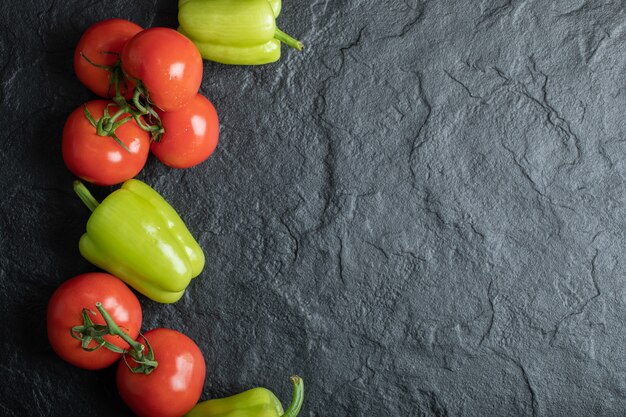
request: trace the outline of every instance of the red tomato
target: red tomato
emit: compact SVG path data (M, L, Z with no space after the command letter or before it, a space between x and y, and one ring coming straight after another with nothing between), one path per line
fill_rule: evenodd
M148 340L153 350L158 366L148 375L140 373L134 374L129 370L124 361L120 361L117 370L117 387L122 398L135 414L141 417L180 417L193 408L200 398L204 382L206 370L203 356L197 345L188 337L174 330L162 328L158 328L145 333L144 337ZM131 366L137 365L129 356L128 361ZM144 338L140 337L139 342L144 343Z
M150 139L149 133L140 128L133 119L119 126L115 132L116 136L125 144L129 151L123 148L111 136L99 136L84 114L84 106L80 106L68 117L63 131L62 148L63 158L68 168L72 173L86 181L99 185L115 185L133 177L139 173L145 164L149 153ZM117 106L106 100L95 100L86 103L87 108L95 120L103 116L104 109L110 104L108 114L112 115L119 110ZM122 115L118 120L126 116Z
M97 65L112 66L118 59L121 51L126 42L144 29L129 21L121 19L107 19L90 26L84 33L79 41L74 54L74 69L80 81L93 92L102 97L111 97L115 95L115 87L110 85L111 72L105 69L97 67L88 62L80 53ZM128 81L125 86L120 85L127 98L132 97L133 83Z
M209 100L199 94L182 109L169 112L159 112L165 132L160 140L151 144L151 152L163 163L174 168L189 168L202 162L208 158L217 146L219 133L219 124L217 112Z
M48 337L54 351L64 360L83 369L101 369L111 365L122 356L103 347L91 352L86 351L81 348L81 342L70 335L70 330L75 326L83 324L82 311L85 307L97 313L90 316L94 324L105 324L104 318L96 311L95 303L99 301L118 325L134 339L138 335L142 321L142 311L139 301L132 291L119 279L109 274L103 273L87 273L75 277L62 284L53 294L48 304L47 317L47 329ZM125 350L129 345L117 336L105 336L106 340ZM92 341L89 348L97 345Z
M201 55L195 45L187 38L173 29L160 27L155 27L143 31L134 36L123 48L121 58L123 71L133 78L141 80L149 93L150 99L157 107L165 111L175 110L182 107L195 97L201 84L203 67Z

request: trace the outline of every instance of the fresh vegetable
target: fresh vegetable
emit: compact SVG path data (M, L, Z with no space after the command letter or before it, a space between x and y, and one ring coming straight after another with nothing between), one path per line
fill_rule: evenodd
M281 4L280 0L269 1L265 0L179 0L179 31L193 41L200 51L203 58L225 64L246 65L257 65L275 62L280 58L281 41L300 52L303 48L303 44L277 28L275 20L280 12Z
M291 380L293 384L293 391L292 402L288 409L284 412L281 404L277 397L270 391L265 388L259 387L225 398L207 400L196 405L185 417L296 417L300 411L302 406L304 395L304 384L302 379L297 376L292 376Z
M72 173L84 180L99 185L111 185L120 183L133 177L140 172L146 162L149 153L150 141L150 134L141 128L133 118L111 102L104 100L93 100L74 110L70 115L65 124L62 137L62 154L66 165ZM105 123L102 117L107 114L111 116L117 116L114 122L109 121Z
M160 328L148 331L135 341L124 331L112 316L115 312L109 312L100 301L94 304L104 321L104 325L87 325L74 327L74 331L79 333L82 338L92 334L103 335L116 335L125 340L130 347L123 352L123 360L119 361L116 380L119 393L126 404L140 417L180 417L191 409L201 396L206 370L206 366L202 353L193 340L183 334L171 329ZM106 349L119 350L116 346L108 344L102 347ZM83 315L88 314L85 308ZM86 352L88 356L94 352Z
M115 95L115 83L120 82L121 89L127 98L132 96L134 84L124 79L119 62L119 55L126 42L144 29L129 21L122 19L107 19L90 26L84 33L78 43L75 51L73 61L76 74L80 81L93 92L99 96L109 98Z
M200 87L203 68L202 59L197 49L191 41L172 29L159 27L155 27L140 32L125 44L121 54L122 68L126 74L147 90L146 99L157 107L164 111L170 111L180 109L195 97Z
M151 152L163 163L174 168L188 168L196 165L207 159L217 146L219 133L219 124L216 110L208 99L199 94L183 108L175 111L167 112L159 112L165 132L161 139L151 144Z
M53 294L48 304L47 317L47 332L50 343L54 351L64 360L76 366L86 369L101 369L111 365L121 357L120 353L98 347L106 342L120 349L125 349L130 346L123 340L116 336L91 337L85 332L80 340L81 333L74 329L78 326L91 323L97 325L105 324L104 317L94 312L86 309L93 308L96 302L100 300L118 324L123 327L132 339L136 338L141 327L142 319L142 312L140 304L136 296L122 281L111 275L104 273L86 273L75 277L63 283ZM82 348L95 349L95 351L89 351Z
M180 417L190 410L197 403L202 391L206 371L204 358L200 350L193 340L181 333L170 329L158 328L145 333L138 341L142 343L147 340L159 365L148 374L133 372L123 361L118 364L116 379L118 390L122 398L135 414L141 417ZM133 367L135 361L130 357L127 364Z
M165 303L173 303L181 298L191 279L199 275L204 266L205 258L202 250L174 209L154 190L143 182L134 179L125 182L120 189L113 192L99 204L80 181L75 181L74 188L81 199L93 212L87 223L86 232L81 238L79 244L80 253L93 264L113 274L144 295L158 302Z

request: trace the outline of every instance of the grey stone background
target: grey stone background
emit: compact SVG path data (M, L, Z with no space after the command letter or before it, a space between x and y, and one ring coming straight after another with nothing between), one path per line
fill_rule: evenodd
M208 161L192 170L171 170L152 157L139 177L153 186L178 210L207 253L207 266L179 303L162 306L142 297L145 330L162 325L180 330L197 341L209 366L202 399L225 396L262 384L288 402L290 395L288 376L297 372L306 380L305 416L626 416L625 200L626 2L590 0L426 1L285 1L278 25L308 45L302 54L284 48L281 62L263 67L230 67L206 62L202 92L214 102L221 120L220 146ZM176 1L56 1L14 0L1 2L0 59L2 150L0 154L0 309L1 313L0 414L8 416L131 415L116 394L113 369L88 373L58 360L45 337L45 304L55 288L69 277L96 269L81 258L76 246L89 214L71 191L72 177L63 164L59 147L64 120L73 109L92 97L73 75L71 54L83 30L108 16L127 18L143 26L176 26ZM101 199L114 188L97 188L94 193Z

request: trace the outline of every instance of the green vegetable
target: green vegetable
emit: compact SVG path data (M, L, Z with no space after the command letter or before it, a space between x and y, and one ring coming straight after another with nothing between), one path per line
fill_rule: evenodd
M292 376L291 380L294 386L292 402L289 408L284 412L281 404L277 397L270 391L265 388L259 387L226 398L209 400L197 404L185 417L296 417L300 411L303 402L304 390L304 384L302 379L297 376Z
M281 7L281 0L179 0L179 12L178 17L180 26L178 30L193 41L198 48L203 58L225 64L246 65L256 65L265 64L277 61L280 57L281 41L301 52L304 44L286 34L276 27L275 19L279 15Z
M87 223L86 232L81 238L79 244L80 253L90 262L116 276L141 293L157 302L166 303L173 303L181 298L191 279L199 275L204 266L205 258L200 247L174 209L153 189L139 180L132 179L125 182L120 189L113 192L99 204L80 181L74 181L74 189L81 199L93 212Z

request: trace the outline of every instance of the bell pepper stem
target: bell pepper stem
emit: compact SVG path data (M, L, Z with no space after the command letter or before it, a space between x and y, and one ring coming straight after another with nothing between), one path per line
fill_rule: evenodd
M303 403L304 395L304 383L301 377L295 375L291 377L291 381L293 385L293 394L292 401L288 409L283 413L281 417L296 417L300 411Z
M73 183L73 188L75 192L84 204L93 212L99 203L93 196L81 181L75 180Z
M292 37L284 32L278 28L276 28L274 38L278 40L299 51L303 51L304 47L303 43Z

